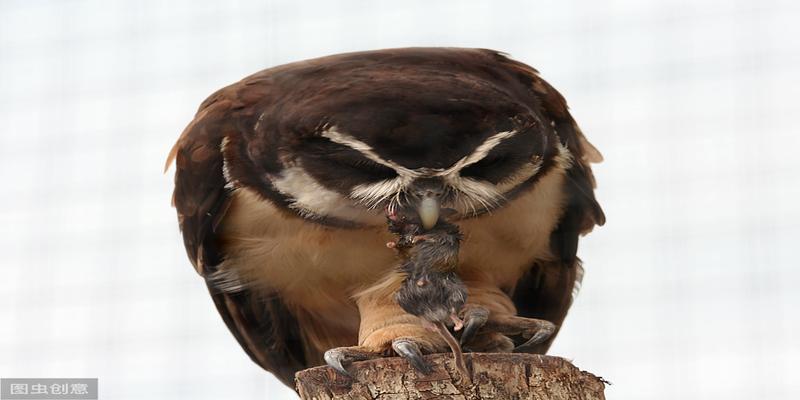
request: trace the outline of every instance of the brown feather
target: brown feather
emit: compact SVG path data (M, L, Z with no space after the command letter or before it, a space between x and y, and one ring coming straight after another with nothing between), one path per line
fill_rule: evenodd
M598 150L588 142L569 113L565 99L551 86L539 76L537 71L521 63L513 62L523 75L521 79L529 80L534 92L540 97L542 110L555 129L561 141L573 155L576 162L569 168L564 186L564 192L567 198L564 213L550 237L550 245L555 259L551 261L538 261L518 282L513 292L513 299L520 316L548 320L560 327L573 300L573 290L579 277L580 261L577 257L578 240L580 235L588 233L596 225L604 225L605 216L593 193L593 189L596 185L589 163L602 161L602 156ZM537 346L541 353L545 353L554 339L555 334L547 341Z
M223 138L240 134L236 125L238 117L233 107L242 103L235 98L235 91L223 89L210 97L201 107L196 117L186 128L171 151L167 161L167 167L174 160L176 167L173 203L176 208L187 253L198 273L207 280L212 297L222 318L247 354L257 363L273 373L287 385L292 385L294 372L306 365L304 351L296 321L278 298L266 298L250 290L228 293L217 290L213 279L224 257L217 231L218 226L226 214L231 204L230 192L223 175L223 156L220 148Z

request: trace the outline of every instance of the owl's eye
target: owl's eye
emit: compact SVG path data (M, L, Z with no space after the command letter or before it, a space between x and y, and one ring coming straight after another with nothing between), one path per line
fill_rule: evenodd
M503 156L490 156L461 170L460 176L484 180L495 183L500 181L509 168L514 162L514 158Z
M368 175L377 179L390 179L395 177L396 175L395 171L385 166L364 158L338 158L333 160L335 166L344 169L351 171Z

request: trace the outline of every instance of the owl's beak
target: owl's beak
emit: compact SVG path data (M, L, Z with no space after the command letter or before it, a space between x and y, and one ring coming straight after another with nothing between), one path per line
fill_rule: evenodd
M441 209L440 198L432 194L423 196L421 200L418 204L417 210L423 227L426 229L430 229L434 227L438 221Z
M434 227L437 223L440 217L441 211L442 199L445 192L445 186L440 178L417 178L409 189L416 201L416 208L421 222L424 229L428 230Z

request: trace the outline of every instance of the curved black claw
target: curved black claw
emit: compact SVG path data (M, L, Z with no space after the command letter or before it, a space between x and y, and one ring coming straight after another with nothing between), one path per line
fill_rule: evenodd
M351 362L343 350L339 348L335 348L329 350L325 352L323 357L327 365L331 367L340 373L349 377L352 377L345 367L345 364L349 365Z
M426 375L432 372L432 367L423 357L422 353L416 343L408 339L395 339L391 346L397 354L409 361L412 366L418 371Z
M539 328L526 342L515 348L513 350L514 353L528 353L534 351L534 347L550 338L555 331L555 325L547 321L541 321L541 324Z
M371 350L371 349L359 346L355 346L351 347L342 347L331 349L325 352L323 357L327 365L344 375L352 378L352 374L346 369L355 361L361 361L373 358L379 357L379 354Z
M480 327L481 328L488 321L489 311L482 307L471 307L464 312L464 327L459 342L463 346L470 341L474 337Z

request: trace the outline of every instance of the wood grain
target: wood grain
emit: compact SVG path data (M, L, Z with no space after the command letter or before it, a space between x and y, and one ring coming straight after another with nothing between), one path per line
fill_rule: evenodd
M450 399L467 400L500 399L532 399L543 400L558 399L603 400L605 383L602 379L590 373L582 371L563 358L550 356L502 353L470 353L465 355L468 369L471 373L471 381L462 378L457 371L451 354L434 354L425 357L434 367L434 371L426 376L414 371L406 361L400 358L384 358L354 363L350 370L354 377L350 379L327 367L316 367L298 372L296 376L297 389L302 399L311 400L362 400Z

